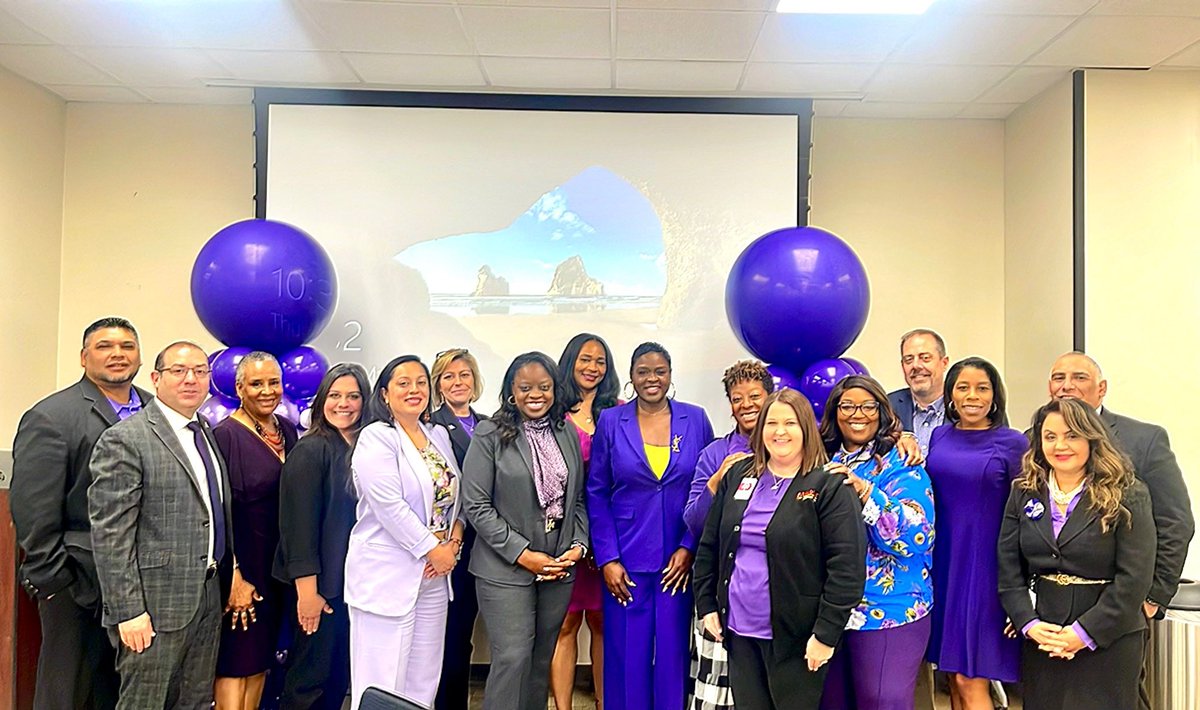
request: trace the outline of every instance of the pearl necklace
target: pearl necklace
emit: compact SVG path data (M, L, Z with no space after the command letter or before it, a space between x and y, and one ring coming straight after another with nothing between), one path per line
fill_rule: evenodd
M1068 506L1070 502L1078 493L1082 488L1085 480L1081 478L1078 484L1072 490L1064 492L1059 488L1055 477L1052 473L1048 478L1049 490L1052 500L1058 505L1063 507Z

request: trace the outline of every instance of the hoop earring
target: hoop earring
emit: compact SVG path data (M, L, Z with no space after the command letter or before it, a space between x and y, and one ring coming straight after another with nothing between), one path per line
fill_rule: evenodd
M989 411L989 416L998 412L998 405L994 402L993 402Z
M631 381L627 381L622 388L622 393L626 401L631 401L634 397Z
M673 400L675 395L675 386L673 381L668 389L667 398Z
M956 411L956 409L953 401L951 400L946 403L946 410L952 412Z
M509 395L505 401L508 405L515 406L515 398L513 395Z

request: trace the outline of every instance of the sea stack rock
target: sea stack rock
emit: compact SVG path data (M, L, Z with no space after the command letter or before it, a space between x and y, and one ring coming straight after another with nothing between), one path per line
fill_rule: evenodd
M507 296L510 292L509 282L503 277L495 275L488 265L482 265L477 273L477 283L472 296L476 297L499 296Z
M548 296L604 296L604 288L601 282L592 278L587 273L582 258L576 255L568 258L557 266L551 283L547 292Z

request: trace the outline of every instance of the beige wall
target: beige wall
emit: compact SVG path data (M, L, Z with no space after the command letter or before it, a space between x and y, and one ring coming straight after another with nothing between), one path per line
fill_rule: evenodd
M65 104L52 94L0 68L0 326L8 336L0 342L0 371L6 374L5 392L0 399L0 449L9 449L21 414L33 403L55 389L57 326L59 316Z
M1006 379L1010 395L1009 418L1018 429L1027 426L1032 412L1047 400L1047 374L1054 359L1073 346L1072 197L1072 84L1069 77L1016 110L1005 122L1005 183L1004 298Z
M863 361L890 390L904 385L899 363L899 336L914 327L930 327L944 335L952 361L972 354L985 357L1002 369L1005 365L1004 330L1004 220L1005 202L1004 125L1002 121L837 119L817 117L814 126L810 223L838 234L857 250L871 280L872 306L867 326L847 354Z
M169 342L180 338L195 339L206 348L217 345L200 323L190 302L189 277L196 254L209 237L226 224L253 216L253 115L250 106L109 105L72 103L67 108L62 277L64 285L58 331L61 342L59 383L78 378L78 362L68 362L63 353L71 352L82 328L98 317L114 314L129 318L139 330L146 362L138 382L146 386L154 353Z
M1086 310L1088 351L1100 361L1110 385L1107 403L1115 411L1165 426L1190 488L1193 507L1200 516L1200 439L1192 431L1192 420L1200 394L1200 382L1195 373L1200 345L1200 290L1197 286L1197 265L1200 261L1200 72L1139 72L1089 71L1086 76L1087 236ZM1186 574L1200 577L1200 545L1194 543Z

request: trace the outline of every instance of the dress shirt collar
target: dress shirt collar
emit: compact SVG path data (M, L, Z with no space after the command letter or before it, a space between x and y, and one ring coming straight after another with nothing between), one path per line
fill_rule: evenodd
M198 421L197 417L194 413L190 419L158 400L153 401L158 407L173 430L180 431L186 429L188 424L194 421Z

